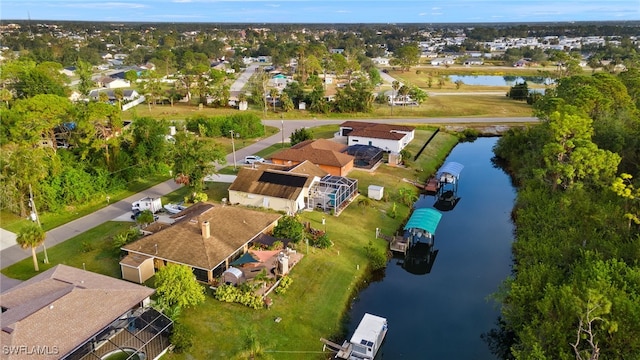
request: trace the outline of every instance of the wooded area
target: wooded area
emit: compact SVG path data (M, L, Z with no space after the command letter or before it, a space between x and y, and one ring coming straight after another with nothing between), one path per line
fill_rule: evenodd
M556 91L549 91L534 107L544 123L525 129L513 130L500 139L495 149L497 160L504 159L518 186L518 195L513 217L517 229L513 249L513 274L495 296L502 308L501 326L485 336L495 353L505 359L635 359L640 353L640 204L640 118L638 113L640 81L640 72L634 69L617 75L597 74L590 76L576 76L560 79Z

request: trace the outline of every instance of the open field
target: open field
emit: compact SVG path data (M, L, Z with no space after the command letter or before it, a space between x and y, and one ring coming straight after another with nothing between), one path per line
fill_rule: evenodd
M329 119L359 119L384 118L423 117L512 117L531 116L532 108L524 102L509 100L505 95L508 88L493 90L492 94L484 94L475 87L465 86L458 90L454 86L451 88L443 87L443 95L431 96L421 105L404 107L395 105L392 110L388 105L375 104L372 113L336 114L318 114L303 110L294 110L286 113L269 111L265 118L261 111L251 108L247 111L253 112L265 120ZM193 116L193 110L195 106L182 104L172 108L168 105L159 105L143 115L162 119L162 112L172 112L171 119L183 119ZM213 116L220 115L221 109L211 108L203 108L200 112L206 116ZM227 148L231 149L230 139L221 139L221 143ZM236 146L242 146L242 140L236 142ZM493 93L499 90L499 94ZM266 133L270 134L269 128ZM130 115L126 113L122 116ZM472 94L468 92L477 92Z

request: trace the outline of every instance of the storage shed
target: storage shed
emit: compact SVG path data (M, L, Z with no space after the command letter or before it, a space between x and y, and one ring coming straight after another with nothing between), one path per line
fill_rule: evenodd
M244 276L243 272L239 269L234 267L231 267L224 271L222 275L222 279L223 283L228 284L238 285L244 281Z
M383 193L384 189L382 186L374 185L369 185L368 188L368 197L375 200L381 200L383 196Z

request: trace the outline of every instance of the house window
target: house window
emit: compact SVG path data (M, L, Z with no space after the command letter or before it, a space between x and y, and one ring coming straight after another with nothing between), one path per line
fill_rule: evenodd
M352 139L352 142L357 142L360 140L356 139Z

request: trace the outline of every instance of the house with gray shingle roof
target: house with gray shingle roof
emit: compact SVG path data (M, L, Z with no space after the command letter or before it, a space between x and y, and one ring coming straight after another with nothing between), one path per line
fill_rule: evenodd
M0 296L0 305L2 309L0 342L3 346L2 359L18 360L23 359L66 359L99 358L125 345L136 353L145 353L146 357L152 359L160 356L169 346L167 335L172 325L172 321L148 306L150 296L154 293L153 289L107 276L60 264L2 292Z

